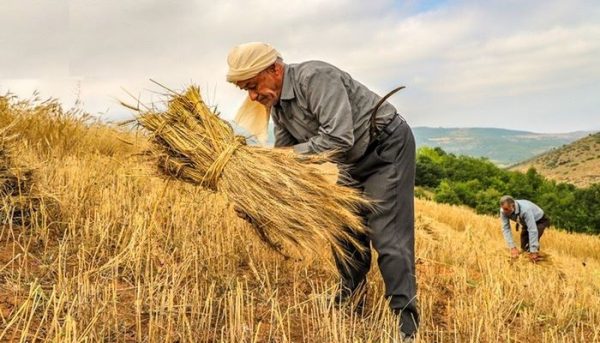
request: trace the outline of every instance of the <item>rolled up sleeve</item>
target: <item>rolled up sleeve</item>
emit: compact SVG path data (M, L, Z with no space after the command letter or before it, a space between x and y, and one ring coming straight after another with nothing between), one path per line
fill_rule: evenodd
M311 76L306 84L306 90L308 106L310 111L315 114L319 122L319 129L317 135L308 139L308 141L300 144L294 145L294 150L299 153L318 153L334 151L339 153L343 153L351 149L354 143L353 124L353 120L350 103L346 89L339 75L328 72L320 72Z
M513 248L516 247L513 240L510 224L510 221L508 217L501 211L500 212L501 221L503 233L506 243L509 248Z

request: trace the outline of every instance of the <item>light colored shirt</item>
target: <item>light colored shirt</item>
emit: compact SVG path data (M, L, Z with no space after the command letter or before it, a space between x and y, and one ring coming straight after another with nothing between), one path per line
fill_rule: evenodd
M512 214L507 216L500 208L500 214L504 238L509 248L515 247L514 241L511 233L510 220L521 223L522 225L527 227L529 239L529 246L530 252L538 252L539 248L539 242L537 226L536 222L542 218L544 214L543 210L533 202L526 200L515 200L515 209Z
M381 97L354 79L347 73L327 63L319 61L309 61L300 64L285 64L282 90L279 102L271 108L271 117L274 123L275 147L292 146L298 153L320 153L334 150L339 152L337 160L343 163L351 163L363 156L369 143L370 118L374 107ZM385 101L380 107L376 116L376 125L379 130L391 120L397 109Z

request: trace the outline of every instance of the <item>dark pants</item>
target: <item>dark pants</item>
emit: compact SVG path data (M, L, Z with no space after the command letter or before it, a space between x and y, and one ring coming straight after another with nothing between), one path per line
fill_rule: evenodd
M526 225L524 224L522 228L520 239L521 241L521 249L524 251L529 251L529 238L528 229ZM538 232L538 238L539 240L542 236L546 228L550 226L550 220L545 216L547 215L543 215L543 217L539 220L536 223L537 228Z
M344 244L349 253L355 257L354 266L344 267L336 257L336 261L342 277L342 286L352 291L363 283L370 267L371 261L370 242L378 253L378 263L385 285L385 296L389 298L391 308L394 312L399 313L403 332L410 335L417 331L419 317L417 309L414 240L414 191L415 169L415 141L409 125L398 117L394 131L381 137L379 142L371 145L363 157L348 170L357 187L368 197L376 201L376 210L365 213L365 219L370 230L368 235L357 237L363 244L368 253L360 255L351 244Z

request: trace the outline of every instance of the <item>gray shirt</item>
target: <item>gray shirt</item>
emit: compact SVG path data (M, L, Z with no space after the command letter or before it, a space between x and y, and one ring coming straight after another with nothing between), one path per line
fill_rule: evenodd
M271 108L271 117L274 123L275 147L293 146L295 151L302 153L320 153L334 150L338 152L337 161L343 163L352 163L362 157L369 143L370 115L380 97L365 86L352 78L349 74L327 63L319 61L309 61L300 64L285 64L282 90L279 102ZM380 106L376 118L376 125L378 129L384 126L397 111L390 103L386 102Z
M501 220L502 224L503 234L508 246L511 248L515 247L511 232L510 224L510 220L523 224L527 227L529 238L529 247L531 252L537 252L539 249L539 243L537 226L536 222L542 218L544 214L543 210L533 202L526 200L515 200L515 209L512 214L508 216L500 209Z

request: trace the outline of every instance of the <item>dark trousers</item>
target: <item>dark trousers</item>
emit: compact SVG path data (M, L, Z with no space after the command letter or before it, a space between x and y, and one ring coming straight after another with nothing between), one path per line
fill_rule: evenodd
M521 243L521 249L524 251L529 251L529 238L528 229L527 227L524 223L523 225L520 237ZM550 220L545 216L547 215L543 215L543 217L539 220L536 223L537 228L538 232L538 238L539 240L542 236L546 228L550 226Z
M354 266L344 267L336 257L336 262L342 278L342 286L346 289L353 291L364 282L371 263L370 242L378 253L378 263L385 285L385 296L389 298L391 308L394 312L399 313L403 332L410 335L417 331L419 320L417 308L414 242L414 192L415 170L415 141L409 125L397 116L394 131L381 137L379 142L370 145L365 155L348 170L355 184L367 197L376 201L376 209L365 213L364 217L370 230L368 235L357 237L367 250L366 254L360 255L351 244L343 242L348 252L354 256Z

